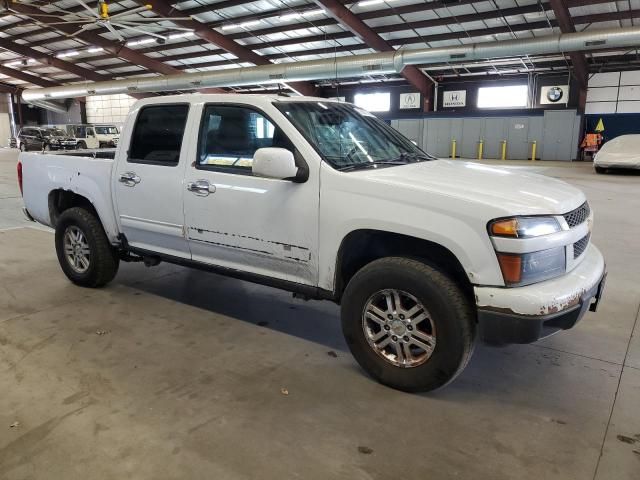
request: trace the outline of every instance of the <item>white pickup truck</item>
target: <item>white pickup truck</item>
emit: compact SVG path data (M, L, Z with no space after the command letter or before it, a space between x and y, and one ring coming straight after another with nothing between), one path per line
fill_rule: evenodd
M602 254L590 241L592 213L582 191L555 179L486 165L435 159L368 112L348 104L318 98L240 95L192 95L144 98L134 105L125 123L114 159L60 154L20 153L18 172L28 217L56 229L55 244L61 268L73 283L87 287L102 287L115 277L120 261L142 261L151 266L163 261L212 271L284 289L306 298L331 300L340 304L344 336L356 360L379 382L406 391L427 391L446 385L466 366L478 337L491 344L528 343L554 332L572 327L589 309L594 310L602 292L606 270Z

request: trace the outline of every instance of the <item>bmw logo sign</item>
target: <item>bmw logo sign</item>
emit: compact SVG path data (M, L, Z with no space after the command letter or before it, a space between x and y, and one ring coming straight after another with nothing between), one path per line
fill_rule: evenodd
M551 102L556 103L560 101L563 97L564 93L562 88L557 86L555 86L548 89L547 94L547 99Z

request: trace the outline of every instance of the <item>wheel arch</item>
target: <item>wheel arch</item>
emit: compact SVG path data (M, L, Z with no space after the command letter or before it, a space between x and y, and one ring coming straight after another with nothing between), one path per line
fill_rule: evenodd
M456 281L465 293L473 298L473 286L466 272L459 259L447 248L439 243L408 235L376 229L360 229L349 232L343 239L337 253L335 269L334 290L335 299L339 302L346 285L356 272L369 263L380 258L392 256L399 256L417 259L425 262L442 271Z
M48 206L50 222L51 226L55 229L59 218L62 213L70 208L79 207L83 208L94 214L105 230L105 225L98 210L90 199L85 196L70 190L60 188L49 191L48 200Z

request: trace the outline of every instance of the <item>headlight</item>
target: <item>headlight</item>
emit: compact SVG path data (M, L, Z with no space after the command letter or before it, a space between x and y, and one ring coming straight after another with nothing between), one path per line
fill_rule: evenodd
M496 236L518 238L528 238L546 235L561 231L561 227L557 220L553 217L512 217L514 218L501 219L490 222L489 227L489 235Z
M522 286L544 281L562 275L565 271L565 247L562 246L546 250L536 252L520 254L506 253L497 253L497 256L506 286Z
M528 285L550 279L564 274L566 268L565 247L561 246L540 251L523 253L516 253L496 252L498 260L503 276L506 285L511 287ZM515 217L495 220L489 223L488 227L489 233L492 237L502 237L518 239L524 239L544 236L559 232L563 229L555 217L532 216L530 217Z

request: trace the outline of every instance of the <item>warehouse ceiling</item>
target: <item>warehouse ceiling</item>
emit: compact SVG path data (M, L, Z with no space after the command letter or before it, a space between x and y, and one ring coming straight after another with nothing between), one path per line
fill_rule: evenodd
M640 20L640 0L610 1L547 0L433 1L401 0L259 0L191 0L185 1L157 0L146 10L144 1L131 0L109 3L109 16L134 10L126 19L137 18L136 29L119 29L115 34L98 21L80 28L79 15L99 11L98 2L75 0L47 2L25 0L5 3L0 18L0 83L23 88L64 84L87 80L102 80L226 69L236 67L346 56L407 47L441 47L535 37L557 33L636 25ZM503 76L536 72L573 72L583 83L589 72L640 68L638 50L547 56L503 58L465 64L430 65L403 71L403 75L376 75L363 79L339 79L340 83L375 83L386 82L409 83L422 90L431 80L482 75ZM318 84L296 82L287 86L300 93L310 94ZM235 89L241 91L274 88L257 85Z

